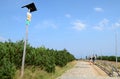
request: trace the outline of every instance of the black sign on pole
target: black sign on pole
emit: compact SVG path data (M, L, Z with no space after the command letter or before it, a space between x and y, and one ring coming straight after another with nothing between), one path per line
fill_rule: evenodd
M30 11L31 12L37 11L37 9L34 3L29 4L24 6L22 6L22 8L27 7Z

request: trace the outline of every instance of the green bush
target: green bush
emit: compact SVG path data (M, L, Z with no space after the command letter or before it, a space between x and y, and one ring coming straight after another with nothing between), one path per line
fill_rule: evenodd
M55 66L57 65L62 67L66 65L69 62L75 59L73 55L69 53L66 49L60 50L49 49L44 47L44 46L39 47L35 48L31 46L27 43L26 49L25 66L39 66L40 68L45 70L46 71L50 73L51 72L55 72ZM4 79L6 78L11 79L13 76L16 68L18 69L22 68L21 67L23 52L24 41L23 40L15 42L13 42L9 40L10 41L4 42L0 42L0 70L1 74L0 72L0 78Z
M102 60L115 61L116 61L116 56L98 56L97 59L99 60L103 59ZM118 61L119 63L120 61L120 57L117 57Z
M9 61L5 58L2 60L2 66L0 68L0 79L13 79L14 75L15 75L16 69L15 65Z

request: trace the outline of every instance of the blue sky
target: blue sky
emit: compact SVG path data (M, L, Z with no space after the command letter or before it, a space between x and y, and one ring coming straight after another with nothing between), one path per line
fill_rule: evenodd
M20 8L24 5L34 2L38 10L38 11L32 13L32 19L29 28L28 40L31 45L36 47L44 45L46 47L60 50L65 48L74 55L79 58L80 57L84 57L92 54L105 55L115 55L115 31L117 31L118 37L118 54L120 57L120 11L119 6L120 0L4 0L0 2L1 9L0 7L0 41L4 41L10 39L13 41L17 41L25 38L25 25L27 8Z

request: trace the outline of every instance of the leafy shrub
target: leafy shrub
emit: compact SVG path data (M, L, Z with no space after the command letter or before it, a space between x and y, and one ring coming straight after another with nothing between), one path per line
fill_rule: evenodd
M103 59L102 60L115 61L116 61L116 56L98 56L97 59L99 60ZM117 58L120 63L120 57L117 57Z
M9 61L5 58L2 60L2 66L0 68L0 79L13 79L14 76L16 71L15 65Z
M50 73L51 72L55 72L55 66L57 65L62 67L66 65L69 62L75 59L73 55L69 53L66 49L60 50L59 51L57 50L45 48L44 46L39 47L35 48L31 46L27 43L26 49L25 66L39 66L40 68L45 70ZM15 70L15 66L18 70L19 68L20 70L22 61L23 49L24 42L23 40L15 42L11 42L9 39L9 41L2 43L4 42L0 42L0 60L4 60L2 61L4 62L0 61L0 78L6 79L5 78L11 79L13 77Z

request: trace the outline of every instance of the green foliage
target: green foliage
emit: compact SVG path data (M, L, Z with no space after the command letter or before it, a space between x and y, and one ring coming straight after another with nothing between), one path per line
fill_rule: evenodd
M116 61L116 57L114 56L109 56L108 59L110 61Z
M57 65L62 67L66 65L69 62L75 59L76 58L65 49L61 50L48 49L44 47L45 46L35 48L31 46L27 43L26 49L25 66L37 66L46 71L50 73L53 72L55 72L55 66ZM18 69L22 68L21 67L22 60L23 50L24 42L23 40L15 42L13 42L10 40L6 42L0 42L0 70L1 74L0 72L0 78L5 79L12 79L13 75L14 75L16 67Z
M116 56L98 56L97 59L100 60L102 59L103 60L116 61ZM117 58L120 63L120 57L117 57Z
M59 51L58 50L58 54L57 52L55 57L56 59L55 58L56 62L55 61L56 65L58 65L62 67L64 66L69 62L75 59L73 55L71 55L66 49Z
M14 76L16 71L15 65L9 61L5 58L2 60L2 66L0 68L0 79L13 79Z
M120 62L120 57L118 57L118 62Z

